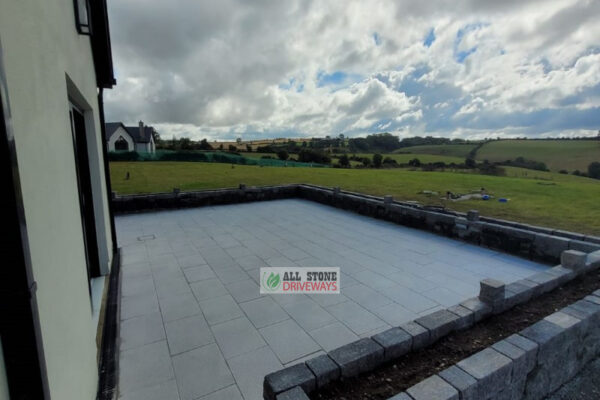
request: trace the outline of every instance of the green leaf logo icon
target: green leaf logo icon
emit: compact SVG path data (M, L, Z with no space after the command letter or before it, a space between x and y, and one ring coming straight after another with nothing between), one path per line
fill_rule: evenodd
M263 287L268 291L277 291L281 283L281 279L279 274L277 273L271 272L268 278L266 272L263 277ZM266 281L265 279L266 276Z
M275 289L278 287L280 281L280 277L279 274L277 274L271 273L268 279L267 278L267 283L268 287L274 290Z

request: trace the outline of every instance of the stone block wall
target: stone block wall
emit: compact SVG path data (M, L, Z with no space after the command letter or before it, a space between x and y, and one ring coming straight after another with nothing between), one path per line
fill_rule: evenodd
M600 249L600 237L586 235L479 216L478 212L460 213L442 209L438 207L429 207L410 202L393 201L391 196L378 197L307 184L299 184L259 187L248 187L241 183L239 188L188 192L182 192L176 189L171 193L161 193L141 195L114 196L112 202L113 211L118 214L167 209L192 207L294 198L301 198L369 216L386 220L409 227L426 230L449 237L466 241L550 264L559 264L562 251L575 250L589 253Z

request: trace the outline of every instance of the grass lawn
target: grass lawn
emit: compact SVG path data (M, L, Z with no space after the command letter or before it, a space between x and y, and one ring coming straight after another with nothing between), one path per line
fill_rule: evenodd
M507 168L507 177L488 176L466 173L412 171L405 169L378 170L370 169L296 168L245 166L214 163L174 162L111 162L110 167L113 190L120 194L165 192L177 187L183 190L197 190L230 187L236 187L240 183L254 186L293 183L309 183L331 187L340 185L343 189L376 195L390 194L400 200L416 200L426 204L444 204L438 197L427 197L418 193L424 190L438 191L442 194L449 190L456 193L464 193L484 187L492 195L510 199L509 203L500 203L495 200L487 201L475 200L447 203L448 208L463 211L477 208L483 215L491 216L591 234L600 235L600 208L597 200L600 196L600 181L567 175L532 171L527 171L527 176L520 175L523 170L515 168ZM126 172L130 172L130 180L124 180Z
M402 148L396 151L398 153L407 153L422 154L439 155L456 157L461 158L461 161L464 161L469 152L477 146L474 144L443 144L441 145L426 145L414 146Z
M426 154L382 154L383 158L389 157L395 160L400 164L406 164L413 159L418 158L421 163L426 163L443 162L448 164L453 163L459 164L464 162L464 158L449 156ZM367 153L357 153L356 155L360 157L367 157L372 159L373 153L365 154ZM349 155L353 155L353 153L349 153Z
M600 141L596 140L503 140L488 142L479 149L476 156L477 160L483 160L487 159L491 162L503 161L520 157L527 159L543 162L547 165L550 170L557 171L564 169L571 172L577 169L581 171L586 171L589 164L594 161L600 161Z

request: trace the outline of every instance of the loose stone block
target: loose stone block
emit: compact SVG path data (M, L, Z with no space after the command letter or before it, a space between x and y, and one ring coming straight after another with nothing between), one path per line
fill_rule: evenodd
M402 329L394 327L371 337L372 339L384 348L384 357L385 361L395 359L407 353L411 350L412 342L412 336Z
M514 334L505 339L505 341L521 349L525 352L525 368L527 374L536 366L537 358L538 344L518 334Z
M499 392L505 387L510 384L512 369L512 364L511 359L491 348L487 348L457 363L457 366L478 380L478 395L482 398L487 398L486 394Z
M467 213L467 220L475 222L475 221L479 221L479 214L478 210L469 210Z
M278 394L298 386L307 392L310 392L314 390L316 386L316 378L305 364L296 364L296 365L277 371L266 376L263 385L263 395L265 399L273 400Z
M434 342L456 329L457 323L459 319L457 315L445 310L440 310L414 320L418 323L418 324L426 328L430 331L430 338L431 342Z
M382 363L384 359L384 349L378 344L370 338L364 338L331 351L329 355L340 367L342 377L350 377L355 376L363 372L372 370Z
M474 322L477 322L484 318L488 316L492 313L492 307L486 303L482 301L477 297L466 300L460 304L460 305L472 311L474 318Z
M297 386L292 389L289 390L278 395L277 394L276 400L310 400L308 396L306 394L301 388Z
M480 288L479 299L489 304L493 304L500 301L504 300L505 284L498 280L488 278L480 281Z
M566 250L561 253L561 265L565 268L572 270L576 272L584 268L586 263L587 254L583 252L575 250Z
M466 372L454 365L442 371L438 375L459 391L461 400L478 400L477 393L477 380Z
M455 330L460 330L465 329L473 325L474 321L474 312L460 305L456 305L448 308L447 310L452 313L458 316L460 318L456 322Z
M407 392L414 400L459 400L459 394L456 389L437 375L433 375L408 389Z
M430 337L430 333L427 329L413 321L400 325L400 328L409 334L412 338L412 351L414 351L425 347L431 343Z
M338 365L327 355L322 355L306 361L306 365L312 372L316 378L316 384L317 388L324 386L328 383L337 379L340 377L340 369Z

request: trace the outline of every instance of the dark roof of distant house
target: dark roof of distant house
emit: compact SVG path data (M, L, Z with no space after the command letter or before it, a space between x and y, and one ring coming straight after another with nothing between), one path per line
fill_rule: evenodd
M106 139L107 141L118 128L121 127L125 129L133 139L135 143L149 143L154 131L153 127L144 126L145 133L143 139L140 135L139 126L126 126L120 122L111 122L105 124L106 128Z

